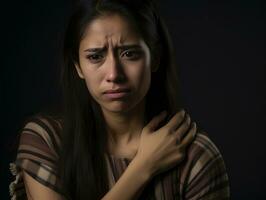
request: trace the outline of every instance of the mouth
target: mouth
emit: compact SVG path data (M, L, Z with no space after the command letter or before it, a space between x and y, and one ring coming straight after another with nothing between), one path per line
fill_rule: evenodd
M130 92L130 89L126 88L120 88L112 90L107 90L103 93L105 94L109 94L122 93Z
M119 99L124 98L128 96L130 92L130 90L125 88L121 89L123 88L118 88L120 89L112 90L108 90L103 93L106 98L110 100Z

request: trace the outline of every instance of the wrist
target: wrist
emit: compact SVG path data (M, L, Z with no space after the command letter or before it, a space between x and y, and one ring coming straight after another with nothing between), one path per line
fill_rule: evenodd
M144 159L139 158L141 157L136 156L135 157L132 161L132 164L135 169L139 172L141 172L141 175L144 179L144 181L147 181L152 178L153 174L154 174L154 170L153 169L148 163L149 163L148 161L144 161Z

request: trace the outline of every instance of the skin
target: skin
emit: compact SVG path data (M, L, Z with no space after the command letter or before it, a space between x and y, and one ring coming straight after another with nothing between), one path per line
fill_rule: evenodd
M185 111L181 111L171 118L165 126L158 128L159 123L167 116L165 112L155 117L146 125L144 124L145 118L145 96L150 86L151 71L156 71L157 67L150 64L151 56L148 47L138 34L130 27L126 20L118 15L110 15L97 18L89 24L83 37L80 43L79 54L79 63L74 64L78 74L86 83L88 90L92 96L99 104L103 112L107 125L108 132L110 137L110 152L119 156L134 158L120 178L102 199L107 200L119 199L124 200L137 199L145 186L153 176L170 168L182 162L185 155L185 148L192 142L196 132L196 124L191 122L189 115L185 115ZM46 199L55 200L64 199L61 195L41 184L23 171L24 181L28 198L35 200L42 200ZM101 93L106 90L118 88L116 87L126 87L130 88L130 93L126 98L113 100L108 99ZM104 48L99 55L91 57L92 52L85 51L92 48ZM138 45L137 50L142 53L136 53L136 47L125 50L118 48L126 45Z
M79 64L75 65L80 78L84 79L91 95L101 107L104 116L107 123L110 140L110 151L117 154L120 151L120 156L130 155L134 155L137 150L141 131L144 125L145 96L150 86L151 74L151 59L150 51L147 45L142 39L129 25L123 18L118 15L110 15L101 17L95 20L88 26L80 43L79 54ZM130 88L130 93L126 98L114 100L108 99L101 93L108 89L120 88L121 87ZM89 52L96 48L103 49L99 52ZM121 153L123 149L129 151ZM126 46L131 46L125 50Z

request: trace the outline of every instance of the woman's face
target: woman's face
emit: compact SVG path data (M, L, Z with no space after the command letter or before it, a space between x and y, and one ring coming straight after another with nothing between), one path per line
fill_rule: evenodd
M79 59L80 65L75 65L80 78L84 79L91 95L101 107L102 109L113 112L126 112L130 110L140 103L144 98L150 86L151 73L150 50L144 41L125 19L118 15L110 15L97 18L90 23L87 27L83 37L80 43L79 52Z

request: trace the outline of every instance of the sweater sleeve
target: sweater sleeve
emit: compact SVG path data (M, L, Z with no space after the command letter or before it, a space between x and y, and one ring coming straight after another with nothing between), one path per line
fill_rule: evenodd
M58 154L60 143L60 123L49 117L39 116L35 116L30 119L23 128L20 134L19 146L18 146L16 159L10 166L11 173L15 176L15 180L10 184L10 194L13 199L25 199L26 195L25 188L22 176L22 170L24 171L37 181L42 184L48 187L57 192L61 193L60 184L60 180L58 176L57 166Z
M229 182L228 177L223 159L221 154L218 149L205 133L198 133L195 140L189 148L188 151L188 158L186 163L181 167L180 174L180 188L182 199L189 200L216 200L229 199L230 194L229 189Z

